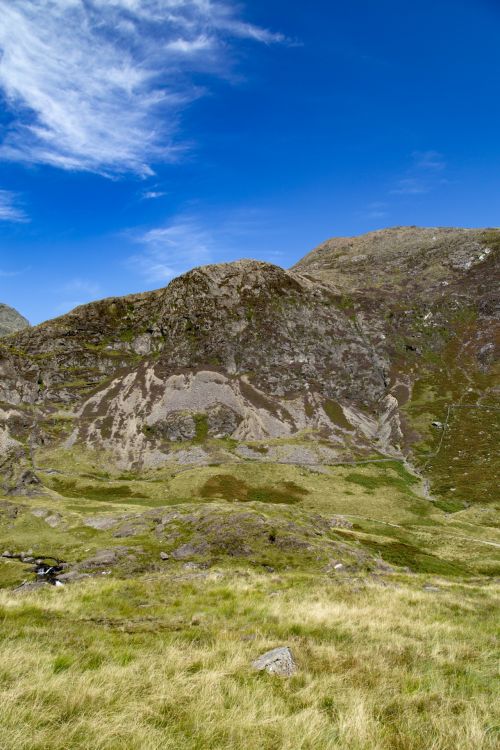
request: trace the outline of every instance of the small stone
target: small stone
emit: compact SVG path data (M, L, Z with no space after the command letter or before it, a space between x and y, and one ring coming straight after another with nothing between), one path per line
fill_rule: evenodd
M273 573L275 572L275 568L269 565L265 564L266 565L263 565L264 570L269 573Z
M60 525L61 519L61 518L58 514L55 514L47 516L44 519L47 524L52 528L55 528Z
M161 560L168 560L170 557L166 552L162 551L161 553L160 551L160 556Z
M8 550L7 550L3 552L2 557L7 558L12 558L13 556L13 554Z
M187 570L203 570L208 568L209 567L209 563L204 562L206 563L200 562L201 563L193 562L188 562L183 564L183 568Z
M434 592L439 592L440 590L441 589L437 586L427 584L423 586L423 588L425 591Z
M35 517L43 518L51 513L51 512L44 508L36 508L30 511Z
M88 527L103 531L111 529L119 523L119 519L115 518L107 517L91 517L84 520L84 525Z
M266 671L270 674L273 674L284 677L291 677L296 671L296 665L291 650L287 647L279 647L265 653L252 663L252 667L258 671Z
M341 570L345 567L344 566L342 563L338 563L334 565L334 569L337 570Z

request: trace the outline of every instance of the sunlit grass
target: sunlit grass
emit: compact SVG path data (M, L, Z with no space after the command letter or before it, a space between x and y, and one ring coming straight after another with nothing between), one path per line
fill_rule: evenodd
M258 575L235 570L209 572L205 577L177 579L162 576L132 581L93 581L59 590L51 588L24 596L1 592L0 692L1 696L0 746L13 750L88 750L201 749L228 750L309 748L427 750L492 750L498 741L495 716L495 589L440 581L440 592L423 591L424 578L397 576L379 580L361 577L337 580L297 575ZM267 649L283 643L291 647L298 665L297 675L288 681L251 671L251 660Z

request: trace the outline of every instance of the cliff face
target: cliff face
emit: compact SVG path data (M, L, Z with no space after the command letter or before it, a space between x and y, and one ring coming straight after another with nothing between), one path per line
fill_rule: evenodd
M253 460L317 464L372 457L409 456L429 478L445 503L469 502L473 476L478 500L490 500L491 486L484 470L491 460L495 419L494 369L497 328L495 301L500 232L493 230L465 230L400 228L354 238L329 240L288 271L256 260L209 266L190 271L159 291L93 303L1 342L0 348L0 432L4 483L17 492L23 483L32 491L36 478L37 456L52 450L107 452L111 464L138 471L167 464Z
M2 337L14 333L23 329L29 327L29 322L13 308L0 302L0 337Z

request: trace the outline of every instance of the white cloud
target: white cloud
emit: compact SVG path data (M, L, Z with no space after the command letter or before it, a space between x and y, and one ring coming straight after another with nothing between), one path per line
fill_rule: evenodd
M134 238L143 248L141 252L129 258L127 264L132 270L139 274L147 281L151 283L165 283L174 277L196 266L212 262L215 243L212 233L201 226L194 217L179 217L164 227L152 229Z
M0 221L15 222L27 222L29 220L23 209L18 206L18 195L13 192L5 190L0 190Z
M409 195L416 195L428 193L431 189L430 185L420 179L412 177L408 177L398 181L397 185L391 192L392 194Z
M11 121L0 149L0 158L30 163L47 164L64 169L92 171L110 175L128 172L151 175L153 162L177 159L180 148L176 141L179 113L185 105L201 95L188 74L194 70L223 75L225 49L229 38L243 38L267 44L286 41L283 35L241 21L231 0L15 0L0 0L0 86Z
M162 197L166 195L166 193L162 191L157 191L151 190L153 191L147 191L143 193L142 194L142 198L148 200L157 199Z
M75 278L64 284L61 290L64 294L72 294L81 295L90 298L94 298L100 294L101 290L100 285L94 282L85 279Z
M170 42L166 45L166 49L171 51L180 53L183 55L191 55L214 48L215 44L214 39L205 35L201 35L194 39L186 39L180 37Z
M388 204L380 201L376 201L369 204L367 210L365 214L365 218L370 219L374 219L386 217L388 214L387 207L388 209Z
M446 168L446 163L442 154L436 151L430 150L425 152L415 151L413 154L415 165L418 169L434 171L440 171Z
M416 151L411 154L413 163L407 171L405 176L401 178L390 192L396 195L423 195L431 192L438 187L448 184L448 180L439 175L446 169L447 165L443 155L437 151L431 150L426 151Z
M162 225L142 232L132 229L127 232L127 239L137 244L141 250L125 261L129 270L145 279L148 283L165 284L178 275L200 265L232 261L239 257L246 257L281 260L283 254L279 249L273 250L262 246L262 236L267 235L269 243L281 241L274 220L267 210L250 205L217 211L212 207L199 207L178 215Z

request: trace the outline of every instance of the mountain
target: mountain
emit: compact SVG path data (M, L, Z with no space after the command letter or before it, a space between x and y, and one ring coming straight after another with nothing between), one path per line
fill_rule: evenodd
M432 491L442 499L442 507L452 510L476 502L490 502L496 497L497 449L500 435L498 415L499 279L500 230L494 229L470 229L398 227L353 238L335 238L324 243L297 264L293 270L333 286L344 295L345 304L367 330L380 326L384 337L383 348L390 363L389 390L397 399L405 452L432 484Z
M29 323L26 318L25 318L13 308L0 302L0 337L8 335L23 329L29 327Z
M493 644L498 632L498 318L500 230L418 229L410 226L325 242L290 270L251 260L195 268L157 291L99 301L0 340L0 599L3 637L0 641L4 705L0 723L9 748L306 748L427 749L431 747L494 750L497 697Z
M327 241L288 271L270 264L248 260L197 268L172 281L164 290L94 302L39 326L21 331L0 345L0 392L4 453L16 458L3 461L7 487L18 488L20 467L36 476L36 466L46 454L77 455L79 450L106 454L111 466L139 472L167 465L202 465L256 460L320 466L370 458L408 460L427 480L443 506L453 510L473 501L490 502L495 491L491 464L495 452L498 406L495 396L495 353L498 342L498 266L500 231L403 227Z

